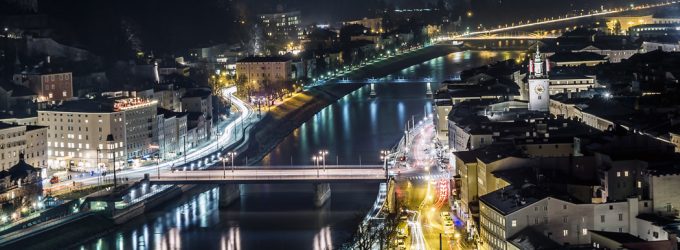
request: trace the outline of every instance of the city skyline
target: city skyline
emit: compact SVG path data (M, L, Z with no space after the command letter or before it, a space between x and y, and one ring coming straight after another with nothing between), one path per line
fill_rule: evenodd
M680 98L680 2L667 0L627 1L433 1L224 0L204 1L104 1L4 0L0 4L0 249L415 249L674 249L680 248Z

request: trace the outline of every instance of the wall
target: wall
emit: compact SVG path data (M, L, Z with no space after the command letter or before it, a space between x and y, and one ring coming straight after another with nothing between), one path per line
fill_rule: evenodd
M650 176L650 191L653 202L653 208L654 212L673 213L677 216L677 210L680 209L680 174L671 174L667 175Z

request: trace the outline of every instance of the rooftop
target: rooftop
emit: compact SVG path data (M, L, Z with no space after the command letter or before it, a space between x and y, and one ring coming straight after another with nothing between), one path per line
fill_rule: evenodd
M67 101L59 105L44 109L39 110L42 111L47 111L66 112L89 113L108 113L117 112L114 108L114 103L107 99L83 99L79 100Z
M531 249L540 250L555 249L559 249L561 246L555 242L545 235L535 230L531 227L526 227L508 239L508 242L513 245L520 249L531 250Z
M647 221L651 222L655 225L663 227L668 225L675 224L679 224L680 220L679 220L675 218L663 216L657 214L651 213L647 213L649 214L638 214L636 218Z
M527 182L526 184L517 184L511 185L479 197L480 201L503 215L507 215L537 202L549 196L548 195L545 190Z
M559 52L549 57L551 62L570 62L591 61L604 61L606 57L602 55L590 52Z
M252 57L247 57L242 59L237 62L240 63L255 63L274 62L284 62L291 61L291 59L286 57L275 56L263 57L256 57L250 56Z
M641 242L645 242L645 241L637 237L627 233L611 232L604 231L588 230L592 233L596 234L614 241L620 243L628 243Z

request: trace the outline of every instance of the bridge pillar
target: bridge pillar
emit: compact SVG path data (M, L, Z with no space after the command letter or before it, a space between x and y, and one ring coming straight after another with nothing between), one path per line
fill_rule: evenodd
M223 184L225 185L220 185L219 204L221 208L227 207L240 198L241 192L240 184Z
M427 86L426 95L433 95L433 92L431 87L431 83L429 81L426 86Z
M374 97L376 96L375 85L376 84L372 83L370 85L370 97Z
M331 196L331 192L330 185L329 183L316 183L318 184L314 184L315 193L314 198L314 203L316 207L321 207L329 200Z

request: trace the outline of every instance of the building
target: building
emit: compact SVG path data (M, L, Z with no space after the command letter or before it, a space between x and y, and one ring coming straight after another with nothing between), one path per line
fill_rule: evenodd
M265 36L268 39L285 42L286 43L303 39L303 33L301 28L302 22L300 11L292 11L288 12L282 12L267 14L263 14L259 15L260 22L262 25Z
M528 107L529 111L547 112L549 109L550 93L549 89L550 87L548 75L550 71L550 62L546 62L544 67L544 59L539 50L539 46L537 46L537 50L533 60L530 61L529 70L529 86L528 90L529 94L529 103Z
M182 104L182 111L189 113L189 120L187 124L200 126L198 130L201 133L196 136L202 140L211 138L212 133L213 111L212 92L208 89L197 88L195 89L188 89L181 100ZM193 113L200 114L200 116L192 115Z
M633 26L629 28L629 35L634 38L651 38L658 37L673 36L677 37L680 33L680 24L676 23L672 23L670 24L646 24Z
M594 76L588 76L577 74L554 74L549 77L549 95L554 95L562 93L576 93L584 91L598 87L597 81Z
M533 185L527 184L520 186L510 186L480 197L480 236L484 244L482 249L508 249L510 239L524 229L530 227L539 232L552 241L560 245L578 245L590 244L591 230L628 233L637 229L632 227L630 221L635 219L638 214L649 212L649 201L643 201L633 198L623 202L609 203L575 203L567 200L544 192Z
M598 54L607 58L609 62L614 63L618 63L625 59L627 59L636 54L639 53L640 48L630 41L629 43L627 38L621 38L620 42L606 41L600 41L598 40L595 44L589 45L581 49L572 51L576 53L581 52L589 52Z
M6 200L11 197L1 197L6 195L4 192L12 189L25 187L25 186L38 183L41 181L41 168L36 168L25 162L23 154L19 154L19 159L17 163L5 170L4 169L0 171L0 200ZM27 194L29 190L19 190L21 191L12 194L12 196L20 197ZM8 193L7 196L11 196Z
M652 52L650 51L660 50L666 52L676 52L680 51L680 42L676 39L670 39L672 40L662 41L643 41L641 48L641 52L643 53Z
M26 131L24 135L26 139L25 151L23 151L24 157L24 161L29 164L36 167L43 168L47 167L47 132L48 134L47 127L43 126L30 125L26 125Z
M363 19L344 22L343 25L360 25L365 27L369 29L371 33L377 34L384 33L382 22L384 20L381 18L363 18Z
M188 113L184 112L175 112L161 108L158 108L157 116L158 126L158 139L160 155L159 153L160 159L171 159L183 155L185 149L184 146L187 135L187 121Z
M611 33L618 35L627 31L632 27L640 25L650 24L654 23L653 15L622 15L618 16L611 16L605 17L607 27Z
M291 59L284 57L248 57L238 61L236 65L236 70L237 78L241 81L245 81L246 85L255 90L260 90L269 84L277 82L287 82L291 80L292 68L292 63Z
M35 114L35 107L34 103L37 99L38 95L28 88L24 86L15 84L4 80L0 79L0 111L3 111L9 114L20 113L30 114L31 113Z
M608 60L605 55L603 55L591 52L558 52L548 57L548 58L552 64L551 66L561 67L575 67L583 65L588 66L594 66L600 64L606 63Z
M52 168L85 171L100 171L113 170L114 156L116 169L126 167L128 153L126 121L126 112L113 106L115 102L109 99L95 100L86 99L66 102L60 105L38 111L38 124L47 127L48 166ZM137 124L139 129L146 130L153 125L145 126ZM111 141L107 141L108 135L112 136ZM133 107L125 107L129 109Z
M71 72L51 66L49 58L46 61L41 63L33 68L14 75L13 79L15 83L27 87L38 95L38 101L45 102L52 102L68 100L74 98L73 77Z
M154 86L153 99L157 100L159 107L167 110L174 111L178 112L182 110L181 98L187 90L183 88L179 88L174 84L160 84Z
M2 170L6 170L13 165L18 164L20 160L20 156L25 156L24 160L30 164L36 166L46 166L47 160L46 139L47 135L45 127L26 125L13 125L4 123L0 123L0 166Z
M125 139L127 150L127 159L136 159L148 156L158 150L153 146L158 144L154 140L154 135L157 131L156 115L157 109L157 101L137 97L133 98L125 98L115 99L113 110L124 112L125 130Z

